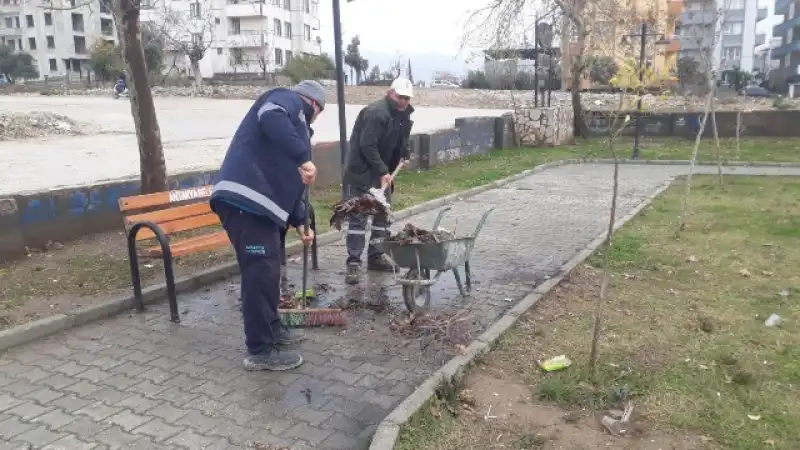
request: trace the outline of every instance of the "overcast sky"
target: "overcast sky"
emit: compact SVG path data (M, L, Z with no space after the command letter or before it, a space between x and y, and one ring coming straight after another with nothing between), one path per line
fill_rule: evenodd
M356 0L351 3L341 0L341 13L345 44L356 34L360 35L363 50L370 52L400 53L406 55L425 53L438 53L454 56L458 53L460 39L463 32L463 24L469 11L484 7L488 0ZM333 52L332 0L320 0L319 11L324 51Z
M357 33L361 38L363 51L395 54L399 53L406 56L424 53L434 53L455 56L459 53L459 44L464 31L464 23L469 12L477 10L488 4L489 0L356 0L352 2L341 0L341 13L345 44ZM320 0L319 12L324 51L333 52L332 4L331 0ZM757 32L771 34L771 29L776 23L776 19L771 17L759 23ZM759 0L759 6L769 6L771 13L775 1Z

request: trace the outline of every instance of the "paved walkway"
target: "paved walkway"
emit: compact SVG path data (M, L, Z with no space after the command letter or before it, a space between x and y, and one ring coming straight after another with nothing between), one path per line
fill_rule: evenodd
M129 101L115 100L109 97L51 96L0 96L0 111L28 112L33 111L47 111L92 124L107 134L0 142L0 194L45 190L60 186L73 186L126 177L137 177L139 172L139 156ZM166 97L156 97L155 102L162 136L167 167L170 173L219 168L232 135L253 102L248 100ZM417 107L414 114L414 133L420 133L453 127L455 118L479 116L500 116L505 110L457 108ZM315 124L314 143L339 140L336 104L331 103ZM348 134L362 105L346 105L346 113Z
M309 340L299 347L307 362L298 370L285 373L247 373L240 368L244 350L237 300L238 280L230 280L179 298L184 322L170 325L165 305L151 306L145 314L126 314L21 347L0 356L0 449L35 448L62 449L230 449L258 443L302 449L357 449L366 447L378 422L421 382L457 352L457 343L481 332L545 277L551 275L605 229L610 198L612 166L574 165L552 169L457 203L442 226L464 232L471 230L483 210L495 207L473 253L475 291L471 300L460 300L449 273L433 288L434 311L443 314L459 309L468 318L445 332L409 334L392 325L393 319L404 317L398 290L386 277L367 280L357 288L345 288L341 281L344 250L340 244L321 247L321 270L313 275L315 283L329 284L329 300L357 300L369 305L349 311L349 325L342 329L317 329L309 331ZM629 211L671 177L687 170L678 166L622 166L619 215ZM737 173L800 174L796 169L739 169ZM412 218L421 227L431 222L436 213L432 211ZM297 261L290 265L294 280L299 280Z

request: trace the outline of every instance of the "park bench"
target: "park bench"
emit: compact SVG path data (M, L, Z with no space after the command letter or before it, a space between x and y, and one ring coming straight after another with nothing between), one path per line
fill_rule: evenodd
M170 312L170 320L175 323L180 322L177 304L173 265L173 258L221 248L231 244L226 233L222 230L219 218L210 208L209 200L212 190L211 185L119 198L118 203L126 231L131 275L135 305L139 311L144 311L139 266L139 258L159 258L163 261ZM311 247L312 265L313 270L318 270L317 242L315 237ZM309 226L316 233L315 213L312 206L309 212ZM144 248L136 248L141 241ZM287 233L284 229L283 242ZM284 266L287 259L284 252Z

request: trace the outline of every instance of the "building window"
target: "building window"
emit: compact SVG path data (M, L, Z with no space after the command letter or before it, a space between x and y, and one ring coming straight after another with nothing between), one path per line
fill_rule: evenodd
M8 41L8 47L13 51L15 51L17 49L16 46L16 41L12 39Z
M286 63L287 65L291 63L293 58L293 52L289 50L288 49L285 53L285 57Z
M28 38L29 45L29 49L31 50L35 50L37 49L36 40L34 37L30 37L32 38Z
M44 14L44 22L46 26L51 26L53 25L52 20L52 14L48 12L47 12L45 13Z
M276 18L276 19L273 20L273 30L275 35L280 37L281 35L282 37L282 24L280 20Z
M13 28L13 18L11 17L6 17L5 20L5 27L8 28Z
M305 26L304 24L304 37L305 41L311 41L311 29L310 25L306 24Z
M79 54L86 54L88 53L86 45L86 41L85 37L80 36L76 36L73 38L74 42L74 53Z
M46 36L46 44L48 49L55 49L55 45L54 38L53 36Z
M58 71L58 66L57 59L49 59L49 69L51 72L55 72Z
M726 0L724 4L724 9L730 10L743 9L745 8L745 0Z
M111 14L111 10L107 2L107 0L100 0L100 13L103 14Z
M241 22L239 18L233 18L235 19L231 19L231 34L233 35L237 35L241 34Z
M190 17L193 19L200 19L201 17L201 6L199 2L195 2L190 4Z
M34 20L33 15L26 15L26 24L28 28L33 28L34 26Z
M291 10L291 0L283 0L283 8L286 10Z
M215 18L215 24L218 25L221 23L221 22L220 18L216 17L218 18Z
M152 9L153 7L153 0L140 0L140 9Z
M285 37L290 38L292 37L292 32L291 23L289 22L285 22L284 24L284 28L285 32L284 33Z
M243 52L241 48L236 48L232 50L233 65L242 65L244 60L243 56Z
M216 49L218 55L222 55L223 53L223 47L222 49L221 47Z
M740 22L732 22L723 24L723 31L722 29L724 35L741 35L743 32L743 24Z
M722 54L722 59L731 63L738 62L741 58L741 47L724 47Z
M279 48L275 48L275 61L276 65L280 65L279 66L284 64L283 59L283 53L282 49Z
M20 28L20 21L18 16L16 17L14 17L15 24L15 28Z
M192 33L192 43L196 45L201 46L203 43L203 37L202 33Z
M310 0L304 0L304 10L306 13L310 13Z
M100 23L101 33L106 36L112 36L114 27L113 26L113 21L114 20L110 19L101 18Z
M84 32L84 26L83 15L81 14L73 13L71 14L72 28L74 32Z

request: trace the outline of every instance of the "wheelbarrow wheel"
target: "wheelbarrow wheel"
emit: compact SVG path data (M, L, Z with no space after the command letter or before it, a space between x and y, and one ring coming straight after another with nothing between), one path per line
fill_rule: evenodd
M429 286L411 285L403 285L402 289L403 299L407 309L410 313L414 314L419 312L423 309L429 307L430 303L430 291ZM405 276L405 280L430 280L430 271L427 269L421 269L421 276L416 269L410 269ZM424 302L421 306L417 300L421 297Z

